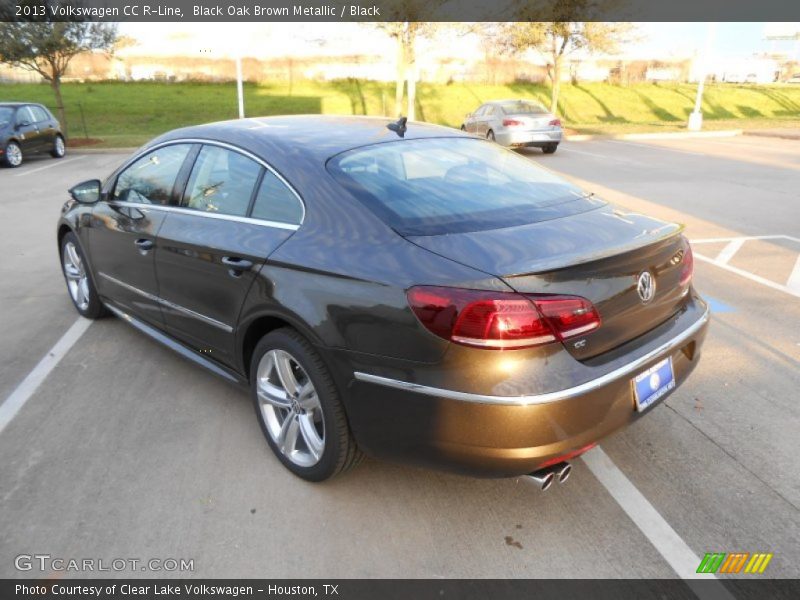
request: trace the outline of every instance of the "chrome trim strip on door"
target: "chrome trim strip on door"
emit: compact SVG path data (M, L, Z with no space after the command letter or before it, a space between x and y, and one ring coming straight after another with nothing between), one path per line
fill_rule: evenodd
M475 394L427 386L356 371L353 376L358 380L412 392L443 398L468 402L505 405L532 405L543 404L565 400L590 392L623 377L628 376L662 354L673 350L692 336L709 321L709 309L706 309L701 318L675 337L639 358L604 375L579 385L562 390L537 395L519 396L499 396Z
M182 209L190 214L197 214L230 220L241 220L245 222L280 228L297 230L304 222L306 213L305 203L300 195L294 187L276 170L264 160L251 152L237 146L224 142L209 139L197 138L181 138L170 140L145 148L127 161L114 172L118 175L126 169L129 165L150 152L166 146L178 144L199 144L212 145L229 149L251 158L273 174L289 189L299 202L302 210L302 216L298 225L255 219L247 217L236 217L225 215L212 215L183 207L168 206L134 203L111 199L108 203L117 202L125 206L131 206L153 208Z
M229 333L233 331L233 327L217 320L147 292L117 279L103 272L98 272L98 274L105 279L132 292L142 296L161 305L178 311L189 316L205 322L211 325Z
M146 210L150 209L162 212L183 214L207 218L230 221L288 230L295 231L299 229L299 225L295 225L278 222L239 216L205 212L194 209L183 207L132 202L117 200L109 200L108 205L120 208L135 208L141 210Z

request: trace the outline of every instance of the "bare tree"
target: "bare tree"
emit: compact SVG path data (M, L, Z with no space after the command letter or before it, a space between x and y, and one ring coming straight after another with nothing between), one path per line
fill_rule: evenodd
M507 51L520 53L530 49L538 51L547 61L548 78L551 83L551 112L557 113L563 64L566 57L579 50L592 52L615 53L620 44L628 40L633 30L631 23L608 22L608 18L603 17L604 13L613 15L615 10L619 10L623 0L516 0L511 3L514 7L514 22L490 25L486 29L487 34L494 39L497 46ZM579 19L593 19L585 23Z
M399 116L402 111L402 103L404 92L404 87L407 86L407 109L406 116L411 120L415 120L416 82L418 77L417 58L417 38L430 36L436 31L436 24L432 23L414 22L384 22L374 24L377 28L384 31L396 41L396 66L395 115Z
M71 60L79 53L100 50L108 52L112 50L117 40L117 29L115 24L87 22L2 22L0 26L0 62L39 73L50 85L55 95L60 120L66 133L67 125L61 89L61 80Z

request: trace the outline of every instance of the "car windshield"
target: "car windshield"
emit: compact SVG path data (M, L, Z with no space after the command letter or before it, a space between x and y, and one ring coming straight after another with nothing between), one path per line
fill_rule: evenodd
M501 105L504 113L508 115L517 114L546 114L547 110L542 105L529 102L519 101L521 102L515 102L505 103Z
M14 108L8 107L0 106L0 128L5 126L12 122L14 114Z
M594 209L605 203L584 194L579 188L536 165L533 161L486 141L469 138L432 138L391 142L354 149L333 157L327 167L336 179L401 235L433 235L503 228L553 219Z

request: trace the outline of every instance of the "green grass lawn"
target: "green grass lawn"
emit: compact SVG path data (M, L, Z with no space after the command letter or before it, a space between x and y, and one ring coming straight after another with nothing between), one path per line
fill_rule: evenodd
M73 138L87 137L103 139L102 145L109 147L136 146L165 131L182 126L237 117L235 84L134 82L64 83L63 90L70 133ZM560 110L565 126L583 133L623 133L645 131L675 131L683 129L693 106L696 86L685 84L642 84L623 86L599 83L562 86ZM292 84L245 84L245 103L247 116L287 114L390 114L393 110L394 86L370 81L347 80L327 83L303 81ZM706 86L703 108L706 129L746 129L785 126L800 126L800 86L774 84L766 86L718 84ZM417 119L459 127L465 114L487 100L505 98L533 98L547 104L550 90L543 85L516 84L495 86L472 84L435 85L422 83L418 88ZM0 101L26 100L40 102L54 109L54 100L50 88L43 84L0 84Z

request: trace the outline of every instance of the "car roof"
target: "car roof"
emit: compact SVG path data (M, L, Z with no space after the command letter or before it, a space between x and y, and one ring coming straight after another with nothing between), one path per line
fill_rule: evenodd
M15 107L26 106L35 103L23 102L0 102L0 106L5 107Z
M254 153L271 162L278 160L279 156L288 157L292 156L318 159L323 161L339 153L362 146L386 142L441 137L472 137L456 129L419 122L408 122L404 138L386 127L394 120L383 117L319 115L297 115L239 119L177 129L155 139L148 146L179 139L207 139L231 144Z

